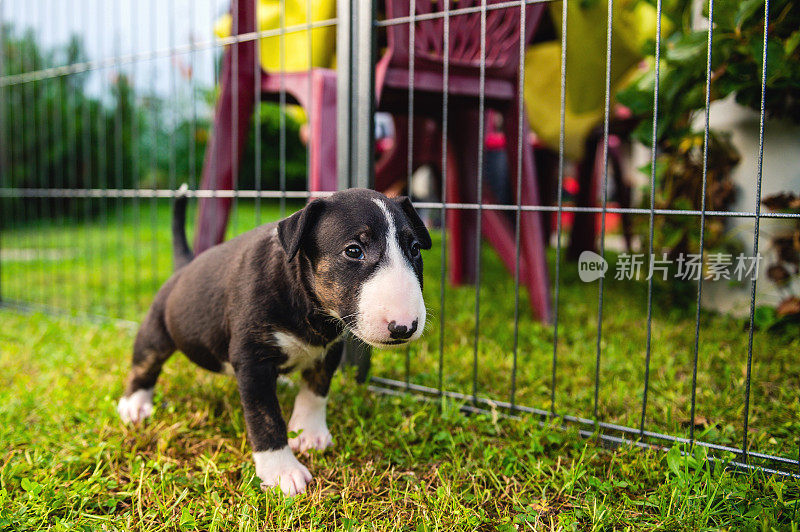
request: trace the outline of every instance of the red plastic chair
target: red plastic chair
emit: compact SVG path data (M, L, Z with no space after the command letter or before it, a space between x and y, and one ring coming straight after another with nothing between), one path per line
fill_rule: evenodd
M254 105L255 75L259 72L261 93L274 94L284 87L289 97L309 110L311 151L309 174L310 191L336 190L336 137L329 129L336 119L336 72L318 67L308 72L273 74L256 69L256 40L232 44L225 51L221 94L215 115L214 132L204 162L202 185L204 189L232 190ZM480 39L480 13L450 15L449 93L451 109L449 167L442 172L448 180L448 202L475 203L477 199L478 118ZM486 107L501 111L510 141L507 146L512 184L516 190L518 98L520 12L518 6L487 10L486 25L485 76L484 92ZM443 22L442 18L415 22L415 63L414 67L415 113L441 121L443 86ZM550 294L540 213L524 212L521 222L520 280L527 286L535 315L543 321L550 321ZM408 24L388 26L388 50L376 66L376 94L382 108L400 116L407 111L408 85ZM450 230L450 280L456 284L475 281L475 265L477 216L474 210L449 210L447 219ZM195 248L198 253L223 240L230 208L231 198L205 198L200 200ZM515 268L514 226L499 211L483 210L483 234L492 243L511 272ZM377 164L376 189L383 190L406 173L406 146L402 128L398 130L393 154ZM535 168L530 148L522 149L522 205L539 205ZM255 31L255 3L251 0L231 0L235 35ZM423 157L413 163L440 158L438 150L430 148L430 126L415 117L415 131L420 131L415 151ZM544 9L544 4L526 6L526 43L531 39ZM409 0L386 0L386 14L390 19L409 15ZM416 15L441 10L441 2L416 0ZM459 0L458 9L481 5L477 0ZM527 138L527 122L523 122L523 139ZM233 64L238 65L234 80Z
M478 164L481 27L481 13L475 12L449 16L449 81L448 168L439 170L448 182L448 202L476 203ZM483 88L486 109L494 109L502 114L507 138L507 150L512 189L516 191L517 147L519 120L518 110L520 14L519 6L491 9L498 0L489 0L486 16L485 83ZM413 90L415 114L433 119L441 126L444 85L444 18L415 21ZM550 293L541 213L527 211L521 217L521 236L520 278L528 290L533 312L542 321L549 322L551 317ZM409 81L409 24L387 26L388 51L379 62L376 73L379 108L397 115L407 114ZM475 281L477 214L475 210L448 209L450 280L455 284ZM515 268L515 227L500 211L485 209L482 215L482 231L512 273ZM407 175L407 122L398 119L394 153L389 155L387 161L380 161L376 173L376 187L385 185L392 177ZM528 137L528 123L523 120L522 205L539 205L537 180L532 151L525 141ZM429 126L415 116L414 169L427 160L439 165L442 157L430 150L431 143L440 144L441 135L420 134ZM525 43L530 42L544 10L543 3L525 7ZM409 16L409 0L386 0L386 14L389 19ZM415 15L442 12L444 1L416 0ZM480 0L461 0L450 3L450 10L481 6ZM484 188L484 204L492 202L491 194Z
M309 189L313 191L336 189L336 134L330 134L331 124L336 124L336 71L316 67L308 71L269 74L257 66L256 39L227 45L224 55L220 97L216 105L213 134L205 155L202 176L202 188L209 190L233 190L238 171L238 167L254 109L256 85L260 87L262 98L270 99L285 89L288 103L297 103L309 111L310 147ZM230 211L231 198L200 198L197 229L194 246L195 252L199 253L223 241ZM252 0L232 0L233 35L256 32L256 2Z

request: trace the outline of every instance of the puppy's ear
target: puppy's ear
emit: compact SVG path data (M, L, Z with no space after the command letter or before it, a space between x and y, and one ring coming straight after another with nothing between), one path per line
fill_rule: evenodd
M411 200L405 196L400 196L393 199L404 212L409 220L414 230L416 236L422 249L431 249L432 245L430 234L413 206Z
M318 220L320 215L324 209L324 199L316 199L307 205L302 209L289 217L279 222L278 227L278 234L279 240L287 256L287 260L291 261L297 253L304 240Z

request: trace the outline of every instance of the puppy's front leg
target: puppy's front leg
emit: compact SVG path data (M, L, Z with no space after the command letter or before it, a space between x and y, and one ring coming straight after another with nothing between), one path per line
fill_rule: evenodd
M278 370L269 353L243 353L237 356L235 370L248 433L253 450L256 472L264 487L279 486L285 494L290 496L305 492L306 485L312 478L307 468L296 459L288 445L286 426L281 414L276 393Z
M289 440L289 445L293 450L303 452L312 449L323 450L332 444L332 437L326 424L326 411L327 397L332 376L340 364L344 342L339 342L330 347L324 358L311 367L302 371L302 382L300 390L295 400L293 412L289 422L289 431L298 432L297 436Z

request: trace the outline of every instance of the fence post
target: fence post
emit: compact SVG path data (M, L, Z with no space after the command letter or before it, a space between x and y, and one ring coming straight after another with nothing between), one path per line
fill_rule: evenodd
M374 175L374 74L375 40L374 24L376 11L374 0L352 0L338 2L337 61L337 119L338 151L337 155L338 189L354 187L372 188ZM370 348L348 336L345 347L344 364L357 366L357 382L365 382L370 365Z

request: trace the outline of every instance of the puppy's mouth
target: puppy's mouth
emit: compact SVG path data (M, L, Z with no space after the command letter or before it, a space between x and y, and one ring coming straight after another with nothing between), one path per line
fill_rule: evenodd
M379 340L366 338L356 327L348 327L355 337L369 345L376 348L389 348L404 345L410 343L411 339L383 339Z
M396 339L398 340L391 340L379 342L378 343L382 345L393 346L400 345L408 343L408 340Z

